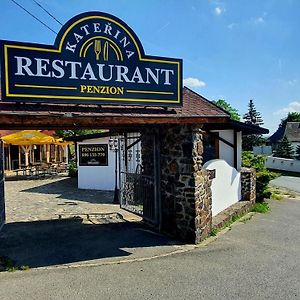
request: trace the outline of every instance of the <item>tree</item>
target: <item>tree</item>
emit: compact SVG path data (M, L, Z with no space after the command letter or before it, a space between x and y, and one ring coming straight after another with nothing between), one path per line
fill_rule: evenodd
M285 126L287 122L300 122L300 113L298 112L289 112L286 118L281 119L281 123L280 123L279 127L281 127Z
M250 100L248 106L248 112L244 114L243 118L245 123L248 124L259 126L264 124L263 120L260 113L256 109L253 100ZM252 151L254 146L259 146L264 144L265 140L261 134L252 134L254 135L244 136L242 142L242 146L243 150Z
M240 116L237 109L233 108L229 103L222 99L220 99L216 101L211 101L219 107L223 109L229 113L231 119L236 121L240 121Z
M263 120L260 113L257 111L253 102L253 100L250 100L248 106L248 111L243 117L245 123L259 126L264 124Z
M66 137L72 137L84 135L99 133L103 132L103 130L93 129L80 129L76 130L58 130L56 131L56 135L63 138Z
M289 141L285 135L278 143L277 147L275 151L274 156L284 158L293 158L294 151L293 148L292 144Z
M300 160L300 145L297 145L296 149L296 153L295 158L298 160Z

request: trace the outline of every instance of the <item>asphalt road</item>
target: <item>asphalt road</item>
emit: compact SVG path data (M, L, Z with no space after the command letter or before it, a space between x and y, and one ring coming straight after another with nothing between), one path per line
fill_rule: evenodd
M271 181L270 184L274 186L286 188L286 189L300 193L300 177L282 176L279 177Z
M273 201L271 205L272 211L267 214L258 214L245 223L238 223L229 231L207 246L183 253L141 262L66 269L46 270L32 270L20 272L0 274L0 283L1 299L132 299L286 299L300 299L300 200L293 200Z

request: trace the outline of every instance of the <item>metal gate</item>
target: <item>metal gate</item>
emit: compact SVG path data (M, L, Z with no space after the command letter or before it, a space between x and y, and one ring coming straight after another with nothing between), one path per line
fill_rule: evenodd
M4 155L3 142L0 142L0 231L5 223L5 206L4 187Z
M120 176L119 180L120 184L120 203L122 208L132 212L141 216L148 222L155 225L158 223L158 216L157 209L158 209L156 193L157 193L155 173L151 174L145 174L144 172L142 152L141 137L139 133L127 133L120 141L120 151L119 155L120 159Z

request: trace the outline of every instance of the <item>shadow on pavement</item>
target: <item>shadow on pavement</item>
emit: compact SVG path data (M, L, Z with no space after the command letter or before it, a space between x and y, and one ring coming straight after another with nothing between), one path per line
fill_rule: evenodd
M56 198L92 203L101 204L111 204L113 201L113 197L114 195L112 191L87 190L82 189L78 189L77 180L76 178L68 178L63 179L49 183L43 184L32 188L26 189L21 191L21 193L37 193L46 195L49 194L60 195Z
M174 241L166 237L153 233L148 230L143 230L142 224L126 222L103 224L83 224L81 218L74 219L54 220L44 221L9 223L5 225L0 234L0 256L6 256L15 261L17 266L27 265L31 268L86 261L104 258L119 257L127 257L134 254L135 248L174 245ZM123 250L122 248L134 248L127 251Z

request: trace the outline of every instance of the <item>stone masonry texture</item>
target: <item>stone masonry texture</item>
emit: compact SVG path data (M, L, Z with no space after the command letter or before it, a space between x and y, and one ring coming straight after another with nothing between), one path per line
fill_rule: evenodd
M162 230L169 233L186 242L198 243L210 234L212 221L211 210L211 181L209 172L202 168L202 156L203 150L202 135L202 131L200 127L185 125L172 125L160 127L161 155L161 190L162 212Z
M250 201L251 203L255 203L256 201L256 173L255 169L249 168L242 168L241 171L241 180L242 188L241 192L242 196L242 200L246 201Z

